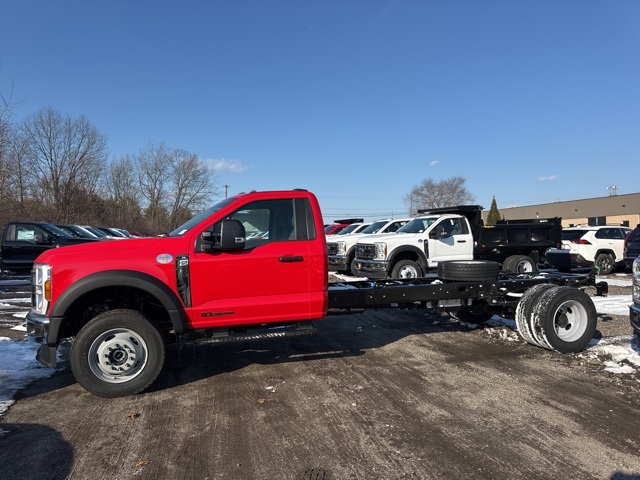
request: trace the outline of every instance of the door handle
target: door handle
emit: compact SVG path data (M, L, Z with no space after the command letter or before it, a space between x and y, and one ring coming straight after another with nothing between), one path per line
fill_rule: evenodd
M283 257L279 257L278 260L280 262L287 263L300 262L304 261L302 256L285 256Z
M457 240L457 243L466 243L466 240Z

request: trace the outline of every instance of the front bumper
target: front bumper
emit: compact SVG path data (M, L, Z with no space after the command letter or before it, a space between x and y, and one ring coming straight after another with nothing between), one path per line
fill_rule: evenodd
M330 271L341 271L348 270L347 261L346 256L333 256L329 255L328 258L328 265Z
M572 268L593 267L594 262L586 259L580 254L565 252L556 252L548 251L545 256L546 262L553 267L558 268Z
M356 259L354 262L356 270L359 276L365 277L373 279L386 279L388 275L388 269L389 263L385 261L364 260Z
M630 309L630 322L632 327L640 337L640 307L635 304L631 304Z
M38 314L31 310L26 316L27 335L30 340L40 344L35 359L45 366L51 368L56 368L57 364L57 341L54 341L53 344L49 344L49 340L54 336L50 336L52 329L52 325L56 326L57 322L52 322L50 318L43 315Z

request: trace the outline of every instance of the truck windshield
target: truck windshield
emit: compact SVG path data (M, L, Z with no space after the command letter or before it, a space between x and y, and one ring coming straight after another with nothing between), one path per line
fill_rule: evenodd
M381 221L378 221L373 223L367 227L363 229L360 233L371 234L375 234L389 222L385 220Z
M417 218L404 225L404 226L398 229L396 233L421 233L428 229L439 217L423 217L421 218Z
M237 197L229 197L203 211L191 219L168 234L168 236L173 237L178 237L183 235L192 228L211 215L227 205L231 203L237 199Z
M45 224L47 225L43 225L43 228L49 232L55 237L60 238L72 238L74 237L70 234L55 226L50 224Z

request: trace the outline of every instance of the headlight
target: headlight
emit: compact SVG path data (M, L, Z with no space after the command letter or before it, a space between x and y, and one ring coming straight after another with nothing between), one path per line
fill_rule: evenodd
M386 259L387 251L387 247L386 243L382 242L376 242L375 245L375 260L384 260Z
M632 269L632 286L633 284L632 297L635 303L640 305L640 257L633 262Z
M344 241L338 241L337 244L337 255L346 255L346 242Z
M35 264L32 277L32 305L36 313L43 315L46 314L51 298L51 266L44 264Z

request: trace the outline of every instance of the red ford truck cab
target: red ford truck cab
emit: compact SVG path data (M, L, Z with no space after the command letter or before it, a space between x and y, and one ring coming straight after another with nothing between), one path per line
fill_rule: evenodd
M175 335L200 329L218 332L232 327L297 322L322 318L326 314L328 273L325 238L319 205L315 196L308 191L294 190L275 192L254 192L229 198L206 210L165 237L130 239L50 250L37 257L33 272L33 307L27 317L28 335L41 343L37 357L40 362L51 367L56 366L56 351L61 339L75 336L71 354L71 366L77 380L90 392L103 396L118 396L136 393L147 387L159 373L164 355L164 344Z

